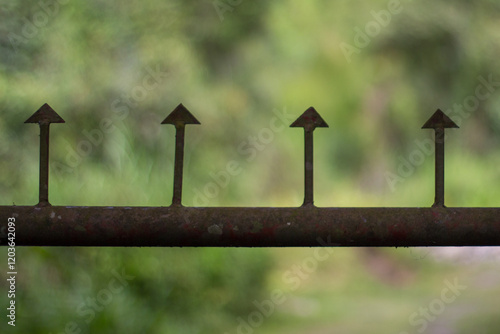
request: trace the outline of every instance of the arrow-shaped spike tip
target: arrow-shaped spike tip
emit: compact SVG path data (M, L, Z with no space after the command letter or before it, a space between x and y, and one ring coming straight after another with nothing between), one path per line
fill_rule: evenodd
M24 123L65 123L65 121L46 103L38 109L31 117L27 119Z
M186 107L185 108L181 102L165 119L161 124L174 124L172 125L176 126L179 124L200 124L200 123L189 111Z
M437 109L435 113L430 117L422 127L422 129L429 128L435 129L438 128L459 128L446 114L439 109Z
M289 126L292 127L312 127L313 131L315 127L328 127L328 125L322 118L316 110L312 107L310 107L295 121Z

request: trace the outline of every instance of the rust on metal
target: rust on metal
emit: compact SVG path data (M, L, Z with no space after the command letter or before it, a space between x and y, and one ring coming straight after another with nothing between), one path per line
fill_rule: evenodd
M2 206L0 210L0 222L3 227L9 217L16 217L16 245L38 246L195 246L238 247L353 246L388 246L392 247L425 246L500 246L500 208L320 208L312 206L293 208L269 208L227 207L223 208L165 207L64 207ZM6 245L6 236L2 234L1 244Z
M303 206L296 208L203 207L182 207L184 131L186 124L201 124L181 103L161 124L173 124L176 128L176 145L174 175L174 187L172 205L168 207L85 207L51 206L48 201L48 144L50 123L60 123L65 122L46 104L25 122L39 123L41 128L40 149L40 200L37 206L0 206L0 245L7 245L7 218L16 218L16 244L27 246L152 246L175 247L179 246L278 247L313 246L389 246L393 247L426 246L500 246L500 208L448 208L444 206L444 128L457 127L440 109L424 124L423 128L434 128L436 137L436 193L434 205L429 208L320 208L313 205L313 132L316 127L329 127L312 107L302 114L290 127L304 127L305 137L305 193Z
M433 207L445 207L444 202L444 152L445 128L458 128L458 126L445 114L439 109L437 110L422 127L422 129L428 129L430 128L435 130L435 199Z
M304 168L304 183L305 193L303 206L314 205L313 192L313 186L314 182L313 173L313 133L316 127L328 127L327 123L322 118L313 107L310 107L295 121L289 127L304 127L304 139L305 151L304 159L305 163Z
M39 175L39 201L38 206L50 206L48 194L49 174L49 148L50 126L51 123L65 123L65 121L46 103L36 111L25 123L38 123L40 127L40 152Z
M172 206L182 206L182 194L183 172L184 149L185 127L186 124L200 124L200 122L190 113L188 109L184 107L182 103L181 103L169 114L161 124L171 124L175 126L176 130L176 144L175 149L174 172L174 188L173 193Z

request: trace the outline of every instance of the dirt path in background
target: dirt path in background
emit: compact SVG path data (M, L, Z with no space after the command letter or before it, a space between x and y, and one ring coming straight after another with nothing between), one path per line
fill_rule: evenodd
M458 299L458 301L449 305L446 309L434 322L430 323L428 329L423 333L436 334L464 334L460 330L461 321L465 318L484 311L485 307L480 305L477 305L471 301L462 304ZM476 275L478 276L469 277L468 287L466 291L464 291L464 294L478 292L481 294L488 294L488 289L498 289L498 285L500 281L500 271L496 270L485 270Z
M486 269L479 272L471 272L461 279L457 279L459 283L468 286L458 297L456 301L446 305L446 307L442 314L436 315L436 319L429 323L423 334L465 334L460 329L464 319L474 315L482 313L489 308L484 305L479 305L475 302L480 300L477 295L491 296L490 290L498 290L500 279L500 271L493 269ZM300 331L300 334L351 334L358 333L344 324L325 327L313 327L309 329ZM419 334L417 326L406 330L410 334ZM396 334L405 333L405 331L395 328L394 332L389 334ZM415 305L416 309L428 306L426 305ZM477 297L473 297L475 293Z

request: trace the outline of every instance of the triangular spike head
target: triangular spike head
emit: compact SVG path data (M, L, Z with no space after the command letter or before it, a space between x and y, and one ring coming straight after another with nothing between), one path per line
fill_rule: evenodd
M189 111L186 107L185 108L181 102L170 114L169 114L161 124L172 124L175 126L179 124L200 124L200 123Z
M428 119L422 127L422 129L426 128L430 128L434 129L439 128L459 128L446 114L439 109L437 109L435 113Z
M328 125L322 118L316 110L312 107L310 107L296 120L289 126L292 127L312 127L313 131L315 127L328 127Z
M27 119L24 123L65 123L65 121L46 103L38 109L32 116Z

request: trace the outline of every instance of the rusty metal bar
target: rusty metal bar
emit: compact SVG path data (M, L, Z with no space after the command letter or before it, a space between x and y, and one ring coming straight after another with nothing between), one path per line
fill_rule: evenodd
M500 246L500 208L445 208L444 200L444 128L458 127L439 108L422 127L434 129L436 138L436 184L434 205L430 208L319 208L314 206L313 195L313 133L316 127L329 127L313 107L306 110L290 127L304 127L305 139L305 161L304 204L298 208L253 208L243 207L199 208L182 206L182 180L185 125L201 123L180 103L161 124L173 124L176 128L176 142L173 201L171 207L81 207L51 206L48 200L48 167L49 123L64 123L63 119L46 103L25 122L38 123L41 129L40 148L40 200L37 206L0 206L0 245L7 245L7 224L10 218L15 218L16 228L16 244L28 246L231 246L260 247L329 246Z
M5 228L9 217L16 218L16 244L28 246L176 246L259 247L329 246L385 246L396 247L419 246L500 246L500 208L321 208L310 206L295 208L251 208L245 207L223 208L165 207L68 207L0 206L1 246L6 244Z

